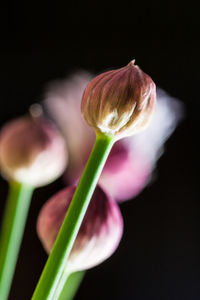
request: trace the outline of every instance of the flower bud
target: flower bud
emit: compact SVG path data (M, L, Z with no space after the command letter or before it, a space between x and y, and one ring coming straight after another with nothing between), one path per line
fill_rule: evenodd
M91 126L98 132L113 136L118 139L124 137L134 134L142 130L149 122L152 116L155 107L156 97L155 85L151 78L141 70L138 66L134 65L134 61L132 61L125 67L119 69L103 73L96 77L87 85L82 98L82 113L87 123Z
M157 161L164 152L164 144L173 132L184 115L184 110L181 101L172 97L158 87L157 92L157 104L155 110L154 116L147 129L136 135L122 139L115 143L108 158L99 181L100 185L116 200L120 202L133 198L139 194L151 180ZM81 99L84 89L91 79L92 75L84 72L79 72L64 80L60 81L56 81L56 84L52 84L48 87L45 99L45 107L53 120L62 131L67 141L69 152L70 167L67 168L66 175L66 182L74 183L80 176L87 161L95 139L94 131L87 124L82 118L80 109ZM74 128L76 128L76 135L74 135Z
M121 238L123 230L123 222L119 207L116 202L109 197L101 188L97 186L92 198L72 249L67 263L67 267L71 272L88 269L102 262L110 256L116 250ZM37 229L38 235L47 253L50 253L66 213L68 209L75 190L75 186L70 186L61 191L51 198L43 207L39 215L37 223Z
M25 116L10 122L3 127L0 136L0 163L2 174L6 179L15 181L35 187L43 186L51 182L61 175L66 168L67 160L67 154L64 140L56 128L48 121L42 117L36 117L32 116Z

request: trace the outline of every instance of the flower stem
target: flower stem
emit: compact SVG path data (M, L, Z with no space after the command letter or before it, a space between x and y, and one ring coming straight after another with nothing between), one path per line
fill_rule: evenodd
M59 300L72 300L74 297L84 277L85 273L85 271L77 271L79 272L71 273L69 276L64 282L64 286L62 289L62 291L58 299Z
M31 198L33 190L33 188L19 183L14 182L10 182L9 187L9 192L5 210L0 239L0 300L7 300L12 280L14 273L18 255L23 235Z
M82 280L85 273L84 271L80 271L78 272L72 273L66 268L63 272L55 291L54 295L53 296L53 300L72 300L75 295L78 288Z
M114 139L108 136L101 134L97 134L96 141L87 164L81 178L72 200L69 208L56 240L54 246L45 266L37 286L33 295L32 300L50 300L52 299L60 279L67 264L67 260L80 227L93 193L107 158L114 143Z
M61 293L64 287L66 282L67 282L70 275L70 271L69 273L68 270L65 269L62 274L55 290L53 297L54 300L58 300Z

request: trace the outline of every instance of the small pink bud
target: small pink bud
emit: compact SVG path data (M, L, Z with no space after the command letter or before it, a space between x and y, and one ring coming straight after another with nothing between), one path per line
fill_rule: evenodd
M97 187L94 193L80 229L68 260L68 267L71 272L88 269L102 262L110 256L116 249L121 239L123 230L123 220L117 203L113 200L99 187ZM69 206L75 190L75 186L70 186L61 191L51 198L43 207L39 215L37 223L37 229L38 235L47 253L50 253Z
M117 139L135 134L145 128L149 122L154 111L156 100L156 90L155 85L151 78L146 74L137 66L136 66L132 60L126 67L119 69L103 73L96 77L87 85L82 98L82 113L87 123L95 129L96 131L116 137Z
M42 117L36 116L33 113L32 116L25 116L10 122L3 127L0 136L0 164L2 173L5 178L29 185L30 186L37 187L45 185L56 179L62 174L66 167L67 161L67 154L64 140L56 128L48 121Z

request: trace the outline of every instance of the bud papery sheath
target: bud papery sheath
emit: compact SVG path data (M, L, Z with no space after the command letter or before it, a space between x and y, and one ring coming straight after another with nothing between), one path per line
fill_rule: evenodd
M122 236L123 228L123 220L117 203L111 198L98 186L97 186L77 236L69 257L67 264L68 269L72 272L88 269L102 262L110 256L117 248ZM37 223L37 229L38 235L47 253L50 253L53 247L56 238L65 216L68 209L75 190L75 186L70 186L61 191L51 198L43 207L39 215Z
M156 89L153 80L136 65L131 61L127 66L119 69L103 73L93 79L86 87L82 99L82 113L87 123L95 129L95 131L111 136L113 136L117 139L135 134L137 133L146 127L151 119L155 107L156 99Z
M28 115L7 123L2 129L0 135L0 165L2 174L6 179L19 182L33 187L37 187L45 185L53 181L63 173L67 164L68 156L64 139L56 128L46 119L42 117L33 117Z

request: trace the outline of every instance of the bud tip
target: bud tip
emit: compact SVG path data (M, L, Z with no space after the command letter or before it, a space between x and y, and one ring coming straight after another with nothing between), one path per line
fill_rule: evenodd
M134 59L130 61L128 65L129 66L133 66L137 67L135 64L135 59Z

